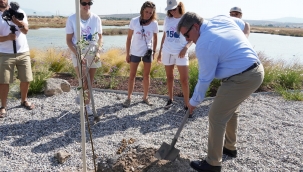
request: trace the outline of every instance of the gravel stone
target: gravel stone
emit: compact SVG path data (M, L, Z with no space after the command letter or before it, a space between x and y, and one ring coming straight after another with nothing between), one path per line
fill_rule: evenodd
M20 100L12 99L8 101L7 117L0 119L0 172L33 171L50 171L54 172L69 171L78 171L82 169L80 119L79 106L75 102L76 92L72 91L50 97L38 95L28 99L35 104L35 109L30 111L20 107ZM260 93L251 96L240 105L240 112L238 134L238 158L231 158L223 155L222 171L298 171L303 168L303 107L302 102L288 101L273 93L264 94ZM100 121L91 127L95 151L98 162L102 162L104 167L110 166L124 154L116 155L117 151L121 145L121 140L133 138L135 141L124 151L138 151L142 148L149 148L158 149L163 142L170 143L180 124L184 115L182 99L175 101L174 106L167 110L163 109L168 99L162 96L150 96L149 100L153 102L153 106L149 106L142 102L142 95L133 95L130 107L123 109L122 104L127 97L127 94L94 90L94 95L97 113L102 115ZM207 114L213 99L207 99L196 109L194 117L187 121L175 147L180 150L180 157L188 162L192 160L203 159L207 154L208 120ZM87 143L86 148L88 170L94 170L88 130L86 130ZM60 149L68 152L72 155L64 164L60 164L54 156ZM93 124L93 116L89 116L89 122ZM186 171L193 171L188 165ZM158 171L151 167L149 171ZM140 164L140 168L145 167Z

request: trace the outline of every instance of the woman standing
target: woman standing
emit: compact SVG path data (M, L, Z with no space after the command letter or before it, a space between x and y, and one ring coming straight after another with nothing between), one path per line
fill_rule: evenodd
M150 74L151 64L154 57L155 50L157 46L157 42L158 24L156 20L156 8L154 3L150 1L146 1L142 6L140 12L140 16L133 18L130 22L126 44L126 62L130 64L130 74L128 84L128 97L123 104L124 107L129 107L131 102L131 96L134 88L135 80L136 75L138 66L142 59L144 65L143 78L143 90L144 88L143 102L151 106L152 104L148 99L148 93L150 82Z
M164 109L170 108L173 104L173 91L174 77L173 72L176 64L180 75L180 80L182 88L184 99L184 108L187 109L187 104L189 100L189 94L188 71L189 60L188 55L188 48L191 46L192 42L187 42L184 36L177 33L177 26L182 16L185 12L184 4L178 0L167 0L167 6L165 10L167 10L167 15L164 21L164 26L163 30L164 32L161 43L159 54L157 60L165 65L166 74L167 78L167 84L169 99Z
M93 82L95 73L97 68L101 67L101 63L99 59L100 54L102 45L102 26L100 17L97 15L92 13L90 10L91 5L93 5L93 1L89 0L80 0L80 14L81 20L80 19L81 32L81 40L89 41L89 45L85 46L81 54L86 54L84 59L82 60L85 67L89 67L89 73L91 85ZM79 40L76 39L76 29L77 25L76 20L76 14L72 14L68 19L66 25L66 42L69 48L72 52L72 60L76 73L79 79L78 63L80 64L76 56L77 53L76 44ZM93 113L89 105L90 101L90 97L89 92L87 86L87 82L86 78L84 83L83 88L87 94L87 97L85 97L85 102L87 113L91 115ZM76 96L76 102L79 102L79 98ZM85 74L87 70L83 70Z

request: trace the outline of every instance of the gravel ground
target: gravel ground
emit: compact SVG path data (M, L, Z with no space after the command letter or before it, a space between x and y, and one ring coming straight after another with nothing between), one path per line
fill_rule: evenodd
M0 171L14 172L21 171L76 171L82 168L81 151L81 142L79 108L73 101L77 93L73 90L68 93L50 97L39 95L28 99L37 106L32 112L19 107L20 101L11 99L8 104L7 118L0 119ZM298 171L303 168L303 119L302 115L303 109L302 102L286 101L281 97L274 94L259 94L251 95L240 107L240 122L238 136L238 158L231 158L223 155L222 171ZM92 126L93 140L98 162L106 164L120 157L124 154L116 155L123 139L135 139L134 143L128 146L127 150L143 148L149 148L158 149L164 141L170 143L182 119L184 113L182 109L183 105L181 100L177 100L175 106L167 110L162 109L166 102L166 98L153 96L149 98L155 105L149 106L142 104L142 95L132 95L132 105L128 108L123 108L122 103L126 98L125 94L95 90L94 95L98 114L103 114L100 122ZM143 171L173 171L177 172L194 171L188 166L189 160L197 160L205 157L207 149L208 123L207 113L212 103L212 99L207 99L196 109L194 118L189 119L182 132L176 145L180 152L181 156L176 162L164 165L150 166ZM63 164L59 164L54 154L63 149L70 153L71 157ZM91 146L88 141L87 148L88 169L93 169ZM94 117L89 117L92 122ZM89 135L87 131L87 141ZM184 165L181 169L180 164Z

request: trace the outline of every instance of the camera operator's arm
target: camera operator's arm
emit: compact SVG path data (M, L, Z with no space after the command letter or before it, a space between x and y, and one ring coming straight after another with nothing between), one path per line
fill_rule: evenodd
M12 16L12 22L16 24L21 32L24 34L27 34L28 30L28 25L26 23L15 18L15 16Z
M0 42L3 42L11 40L15 40L16 38L16 34L9 33L7 36L4 36L0 35Z

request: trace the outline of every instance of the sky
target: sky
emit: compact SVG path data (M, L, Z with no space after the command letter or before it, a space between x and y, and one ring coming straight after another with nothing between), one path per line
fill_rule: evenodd
M186 11L190 11L198 13L201 17L206 18L210 18L215 16L224 14L229 16L229 11L231 7L238 6L242 8L243 15L243 19L252 20L259 20L274 19L286 17L290 17L303 18L303 0L256 0L183 0L182 2L184 3ZM75 3L80 0L13 0L19 3L21 9L24 8L35 10L37 15L41 12L45 12L48 11L57 14L65 16L75 13ZM134 13L139 13L140 9L142 5L146 0L93 0L94 3L91 7L91 11L99 15L115 14ZM152 0L156 5L156 11L159 12L165 13L166 0ZM34 15L32 14L26 14L29 15Z

